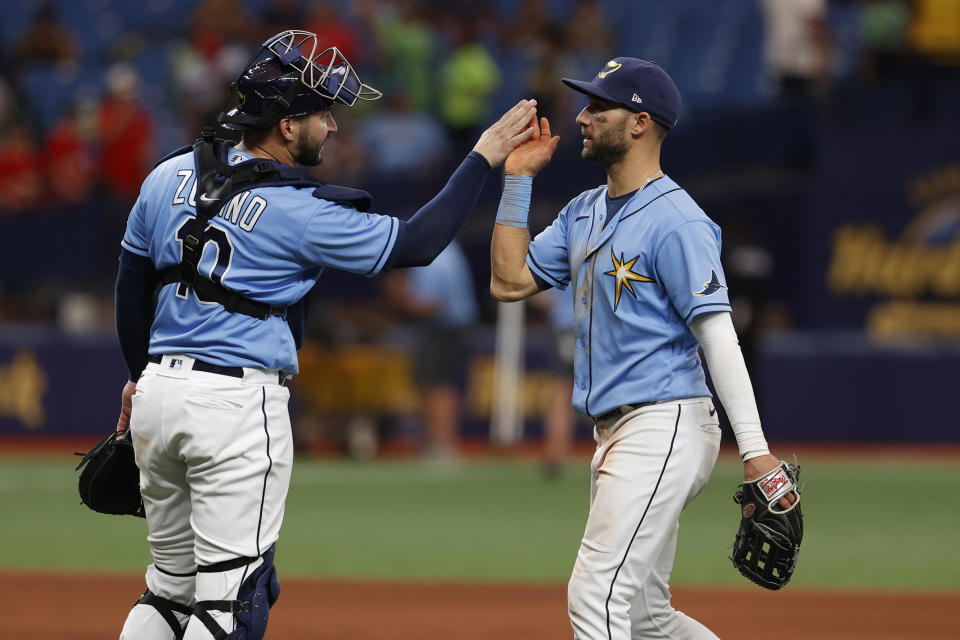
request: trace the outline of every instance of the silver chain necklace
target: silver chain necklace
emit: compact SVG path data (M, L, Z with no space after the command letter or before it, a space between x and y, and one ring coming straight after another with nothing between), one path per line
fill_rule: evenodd
M638 190L639 191L643 190L646 186L656 178L664 176L663 170L658 170L658 171L646 179L646 180L643 184Z

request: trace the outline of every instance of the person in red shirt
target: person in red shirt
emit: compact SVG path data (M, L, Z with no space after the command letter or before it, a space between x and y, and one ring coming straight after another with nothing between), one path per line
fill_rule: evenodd
M3 197L0 201L0 211L22 211L30 208L37 204L42 193L42 176L40 160L37 151L26 126L11 123L7 130L0 134L0 193Z
M43 152L44 160L43 164L46 169L46 183L51 195L58 201L70 203L84 202L89 198L95 185L96 165L81 123L81 115L76 106L71 106L61 119L56 122L47 134Z
M137 100L139 80L135 71L128 64L119 63L112 66L107 73L107 95L98 110L98 131L101 143L100 154L101 180L107 191L114 195L133 200L138 196L140 186L152 167L154 157L153 148L153 123L149 114Z
M305 30L317 34L318 42L323 43L323 46L336 46L347 59L354 60L361 59L363 56L359 46L358 38L354 27L341 17L335 7L327 3L319 3L312 6L306 21Z

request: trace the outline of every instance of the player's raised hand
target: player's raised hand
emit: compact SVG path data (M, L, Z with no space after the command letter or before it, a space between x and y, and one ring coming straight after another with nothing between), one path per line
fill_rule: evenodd
M551 136L549 121L546 117L540 117L538 127L535 117L532 123L535 129L533 137L511 151L505 162L505 172L509 174L516 174L530 176L535 176L550 160L558 145L559 136Z
M531 120L535 121L536 105L536 100L521 100L482 134L473 150L482 155L493 168L502 165L507 156L514 148L530 139L535 133L535 127L531 125Z

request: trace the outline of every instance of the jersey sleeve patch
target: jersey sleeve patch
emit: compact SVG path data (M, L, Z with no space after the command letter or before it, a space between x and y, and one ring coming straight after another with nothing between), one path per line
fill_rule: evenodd
M705 297L713 295L722 289L727 289L726 285L721 283L715 269L710 269L710 279L705 282L703 288L699 291L694 292L693 295L701 297Z

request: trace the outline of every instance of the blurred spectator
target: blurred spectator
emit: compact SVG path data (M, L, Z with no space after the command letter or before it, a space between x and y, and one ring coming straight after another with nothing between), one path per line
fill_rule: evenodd
M603 3L592 0L578 0L574 8L574 15L568 20L555 26L556 31L550 34L552 49L545 52L544 59L538 63L549 62L549 73L555 74L552 79L544 73L539 79L541 88L552 90L547 99L552 99L553 120L559 127L558 132L568 127L580 128L573 123L577 115L587 103L582 94L570 91L558 81L560 77L590 77L608 60L616 55L623 55L623 51L612 46L616 41L615 34L610 30ZM561 144L579 144L576 137L561 135Z
M61 119L56 122L47 134L43 152L43 164L46 171L46 181L51 195L60 202L77 203L86 201L94 190L96 175L96 164L90 146L90 140L93 134L92 123L85 122L86 116L78 105L71 105Z
M956 0L914 0L914 10L908 35L912 48L929 62L951 66L960 66L960 3Z
M264 41L276 34L289 29L298 29L304 24L305 14L303 8L298 0L272 0L268 8L262 17L259 41Z
M613 44L616 40L608 25L605 10L603 4L597 0L577 0L572 17L567 23L567 28L565 40L565 48L568 54L588 59L591 65L595 66L598 59L607 59L614 56Z
M368 151L360 141L359 132L362 127L361 122L355 122L353 114L345 109L334 112L338 130L335 134L328 137L324 147L324 157L321 165L309 169L315 176L328 183L350 185L362 185L370 174L371 164Z
M489 98L500 82L500 71L495 61L476 36L476 25L468 15L454 19L456 45L439 70L441 88L440 103L442 115L453 140L455 153L466 152L474 140L474 133L479 126L487 123Z
M501 29L504 34L504 41L507 46L523 48L529 46L538 46L541 35L547 28L549 21L549 13L546 0L520 0L518 9L511 15L503 15Z
M97 116L99 137L101 144L100 155L101 179L108 192L123 199L128 199L130 204L136 199L143 181L155 162L153 143L153 123L151 117L138 101L139 91L139 79L134 69L128 63L116 63L110 67L106 75L107 94L99 108Z
M23 211L29 209L39 203L42 190L42 169L38 152L26 126L16 122L10 122L0 133L0 191L3 195L2 208L8 211Z
M202 32L213 32L226 41L244 43L259 43L259 24L247 12L243 0L207 0L194 11L189 22L192 29L196 29Z
M14 47L14 57L20 61L27 62L66 64L75 64L79 50L77 37L71 29L59 21L56 8L53 2L48 1L39 5L32 22L23 33Z
M538 111L552 120L557 116L557 109L564 86L558 81L561 76L560 63L565 35L562 25L550 20L545 0L523 0L513 16L503 15L500 30L504 33L503 42L507 50L499 56L500 61L509 60L514 65L512 73L504 74L504 83L498 95L504 95L504 107L512 106L519 96L532 97L538 99Z
M748 212L741 212L723 223L723 235L722 258L730 294L733 321L747 368L754 380L760 379L757 363L757 357L774 269L774 257L755 236L755 225Z
M531 63L528 73L528 83L532 97L538 100L538 112L549 117L552 123L565 112L563 105L574 99L575 92L571 92L558 80L566 74L562 67L563 53L563 32L561 27L554 23L546 23L531 42L529 50Z
M198 137L202 127L215 125L216 116L221 110L227 95L217 90L211 91L210 87L226 86L233 82L242 70L250 55L249 51L238 45L229 43L219 31L194 24L189 30L189 41L184 42L173 50L170 61L175 102L188 140Z
M16 116L16 99L10 85L4 76L0 74L0 133L13 121Z
M378 14L374 16L377 40L381 53L379 61L383 73L382 86L386 94L399 89L408 94L411 107L415 110L434 110L434 89L435 81L431 65L437 46L437 36L430 23L428 11L414 0L402 0L392 5L381 6Z
M924 122L942 112L951 122L956 122L956 97L955 90L960 84L958 73L960 66L960 0L915 0L908 32L912 63L909 74L914 90L914 120ZM947 99L937 99L938 94Z
M356 32L349 22L345 20L335 5L329 2L321 2L312 5L305 23L305 30L316 33L321 51L328 47L335 46L351 61L360 60L360 44Z
M461 405L461 389L467 360L466 334L477 321L478 313L469 263L455 240L429 266L389 272L385 281L388 297L394 308L411 320L411 329L417 334L414 358L414 379L419 389L420 414L428 440L425 453L427 457L440 460L453 458L457 456Z
M360 124L360 138L370 157L374 170L382 176L397 179L431 177L432 170L442 166L449 149L449 144L443 127L426 112L412 110L408 94L401 90L396 90L385 96L386 107L371 114Z
M573 286L563 290L551 288L531 298L531 303L546 312L550 330L552 351L549 366L548 400L544 408L543 425L544 432L543 465L545 475L549 478L558 477L570 455L577 417L572 407L573 385L573 365L575 348Z
M873 78L884 78L904 72L906 52L906 33L910 18L910 6L907 0L864 0L861 15L861 31L860 35L864 50L864 71L867 76Z
M823 94L830 80L832 40L827 21L827 0L762 0L765 31L764 56L768 71L776 82L780 95L789 99L804 99Z

